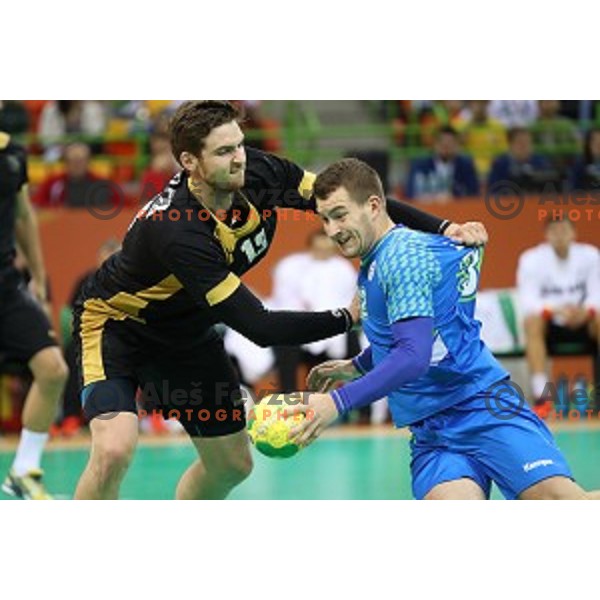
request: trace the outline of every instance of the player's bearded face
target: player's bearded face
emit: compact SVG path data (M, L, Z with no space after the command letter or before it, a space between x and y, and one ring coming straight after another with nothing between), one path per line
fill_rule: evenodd
M214 128L205 141L205 146L202 152L199 163L199 177L215 190L229 192L236 191L243 187L245 181L246 153L243 145L244 137L236 121Z

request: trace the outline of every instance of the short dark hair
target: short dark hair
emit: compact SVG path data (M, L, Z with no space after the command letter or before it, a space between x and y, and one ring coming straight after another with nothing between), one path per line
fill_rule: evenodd
M365 204L369 197L374 195L384 199L385 197L381 180L376 171L364 162L354 158L347 158L334 163L329 166L318 175L314 184L314 194L317 199L326 200L334 191L343 186L347 190L354 201L359 204Z
M206 101L188 101L181 105L174 114L169 125L169 132L172 149L175 159L179 162L182 152L190 152L197 157L204 147L204 141L213 129L222 125L238 119L239 112L235 105L227 101L204 100Z

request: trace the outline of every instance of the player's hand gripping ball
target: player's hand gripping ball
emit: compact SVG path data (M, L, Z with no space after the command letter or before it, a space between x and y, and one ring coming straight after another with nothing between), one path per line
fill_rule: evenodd
M279 458L289 458L298 453L301 447L289 440L289 433L292 428L305 418L304 414L288 415L286 409L285 401L282 402L283 394L272 394L265 397L248 412L248 432L251 440L257 450L268 457Z

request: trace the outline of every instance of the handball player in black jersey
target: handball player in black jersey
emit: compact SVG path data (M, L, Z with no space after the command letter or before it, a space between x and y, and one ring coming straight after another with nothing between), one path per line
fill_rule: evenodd
M19 145L14 143L8 134L0 132L0 365L27 365L34 377L26 398L22 414L23 429L13 463L2 485L3 492L21 499L45 500L51 498L44 485L41 459L48 436L48 430L55 417L68 372L49 320L42 307L46 302L46 277L36 218L28 196L26 151ZM32 277L28 288L14 265L17 241L25 257Z

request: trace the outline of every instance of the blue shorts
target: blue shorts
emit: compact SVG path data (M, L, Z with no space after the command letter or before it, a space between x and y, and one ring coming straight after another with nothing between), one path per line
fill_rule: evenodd
M502 396L502 403L509 411L496 415L486 402L487 398L485 392L412 425L411 464L413 493L416 499L422 499L438 484L464 478L475 480L489 499L491 483L495 482L506 499L514 499L530 487L545 479L556 476L572 478L571 472L549 429L530 409L524 401L519 403L510 393Z

